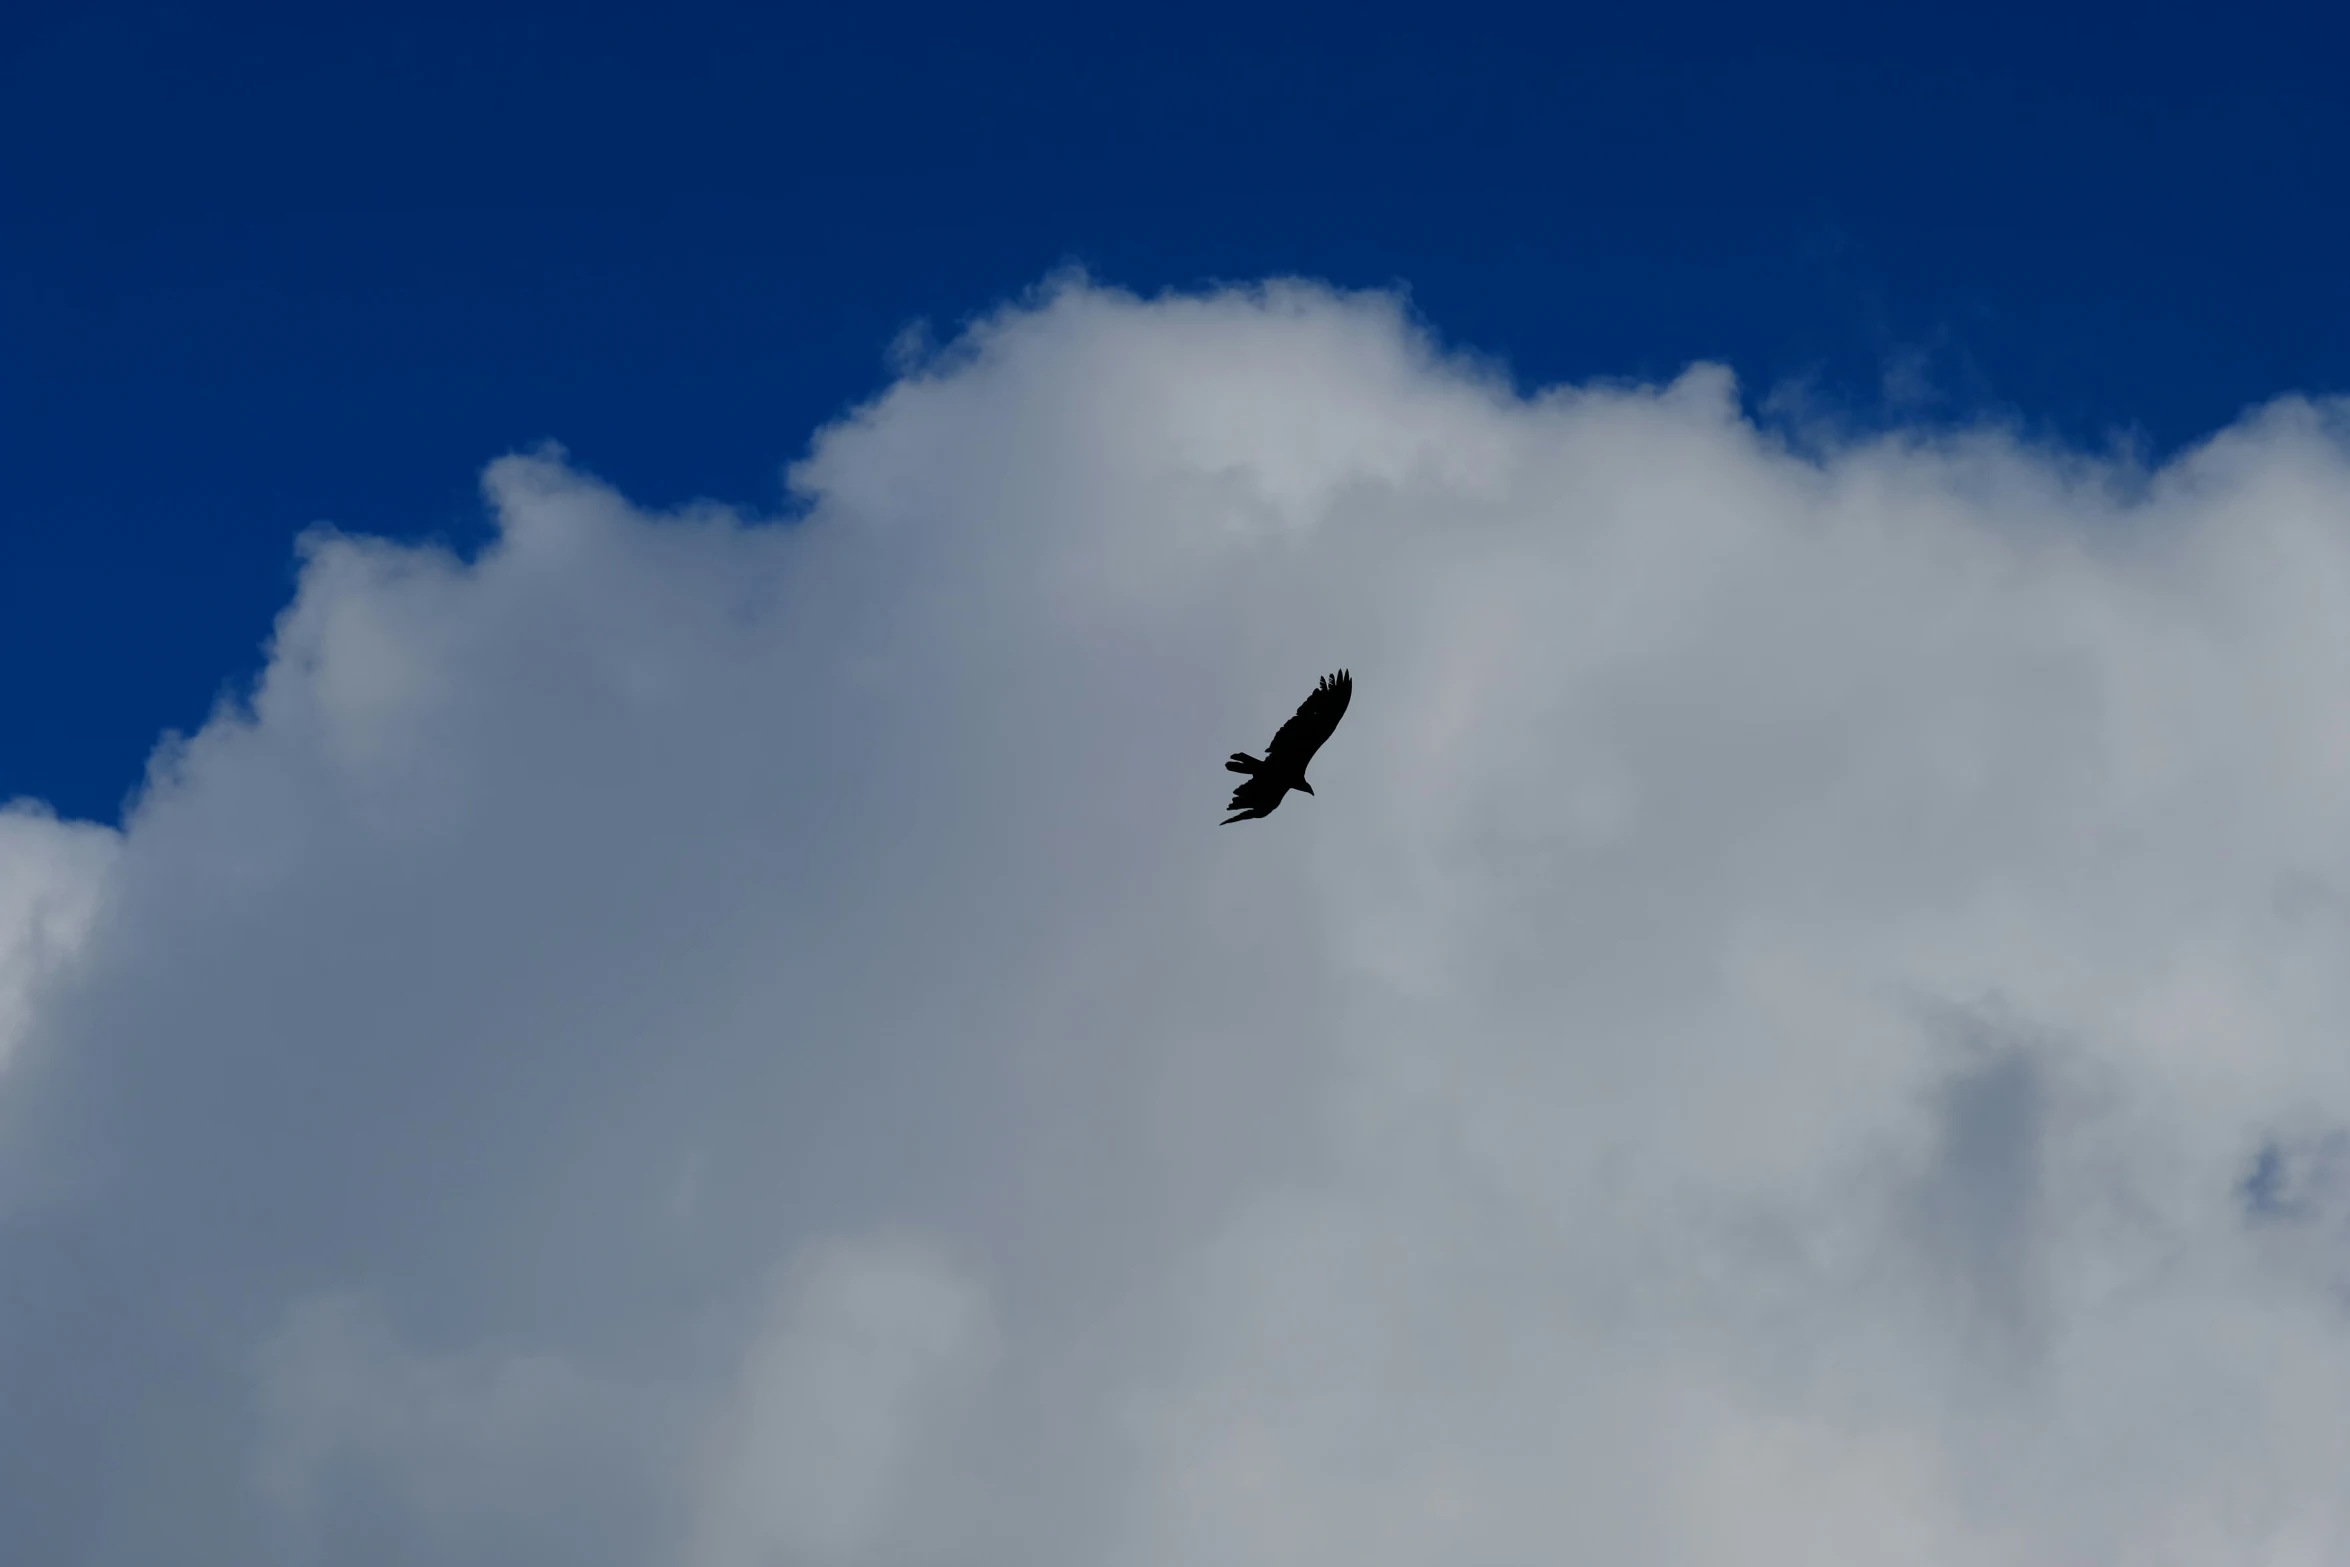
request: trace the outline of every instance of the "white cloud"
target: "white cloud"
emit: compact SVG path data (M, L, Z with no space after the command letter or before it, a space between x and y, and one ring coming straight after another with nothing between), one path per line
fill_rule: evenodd
M941 1422L959 1371L968 1377L984 1347L985 1307L967 1282L922 1246L898 1239L828 1246L777 1282L772 1317L750 1348L741 1376L738 1408L727 1422L711 1465L715 1478L697 1559L716 1567L755 1567L777 1559L818 1564L865 1560L885 1544L892 1560L905 1560L907 1534L936 1533L938 1520L906 1487L920 1439ZM960 1542L949 1537L939 1555L954 1561Z
M643 515L551 453L491 467L501 542L480 560L321 535L250 713L222 716L163 767L103 875L105 913L26 996L0 1133L18 1200L1 1251L0 1555L46 1560L341 1559L1071 1564L2322 1562L2350 1548L2350 718L2350 449L2342 409L2284 401L2152 475L1979 432L1795 455L1744 421L1724 374L1526 399L1431 350L1386 301L1292 287L1145 303L1079 285L989 322L822 438L798 473L804 520ZM1261 744L1319 673L1347 664L1359 693L1305 800L1222 829L1223 755Z
M94 920L105 875L116 845L115 834L91 824L64 822L37 802L17 801L0 808L0 1069L31 1024L35 988L78 951Z
M254 1376L260 1431L251 1478L276 1516L275 1544L300 1560L341 1557L362 1532L367 1549L404 1559L496 1562L517 1549L544 1551L570 1533L573 1553L608 1551L615 1542L596 1537L596 1511L568 1500L581 1493L638 1486L659 1470L676 1433L663 1429L664 1403L637 1390L599 1386L558 1356L528 1352L501 1354L475 1347L438 1355L401 1340L376 1302L356 1296L315 1296L297 1301L254 1358ZM646 1554L659 1554L659 1540L632 1541Z

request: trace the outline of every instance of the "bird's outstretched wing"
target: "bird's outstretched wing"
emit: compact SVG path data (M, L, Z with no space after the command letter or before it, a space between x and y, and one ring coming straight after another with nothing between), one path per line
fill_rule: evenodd
M1351 701L1352 685L1350 672L1343 670L1324 677L1288 721L1280 727L1266 752L1266 770L1287 775L1301 775L1314 754L1333 733Z
M1279 803L1284 791L1276 786L1270 786L1251 777L1236 788L1225 809L1241 812L1233 820L1268 815Z

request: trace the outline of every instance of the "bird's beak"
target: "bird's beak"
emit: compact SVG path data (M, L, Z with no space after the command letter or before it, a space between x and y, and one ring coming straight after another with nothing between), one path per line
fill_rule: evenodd
M1301 791L1312 796L1315 792L1310 784L1302 780L1295 786Z

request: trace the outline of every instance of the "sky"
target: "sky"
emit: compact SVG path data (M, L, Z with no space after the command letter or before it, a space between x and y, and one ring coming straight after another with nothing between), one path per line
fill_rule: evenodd
M2128 439L2168 453L2282 391L2341 391L2350 371L2337 287L2350 123L2330 65L2342 36L2308 7L2213 27L2203 11L2059 7L1341 8L939 8L28 5L0 42L0 466L12 570L0 577L0 659L28 670L0 727L0 790L112 822L162 731L189 732L252 679L292 584L290 540L319 521L389 537L487 538L472 479L489 458L554 438L652 505L706 497L766 510L817 426L886 385L888 346L917 321L944 335L1071 261L1142 292L1285 275L1404 289L1447 342L1504 362L1524 386L1674 374L1697 359L1732 364L1754 405L1787 390L1860 421L2002 417L2092 448Z
M411 9L325 18L197 8L29 12L4 44L8 705L0 809L0 1560L746 1567L1668 1564L2327 1563L2350 1550L2350 774L2350 351L2336 298L2345 125L2315 32L1971 11L1624 18L1033 12L1020 19ZM1336 667L1357 686L1305 799L1222 828L1227 772Z

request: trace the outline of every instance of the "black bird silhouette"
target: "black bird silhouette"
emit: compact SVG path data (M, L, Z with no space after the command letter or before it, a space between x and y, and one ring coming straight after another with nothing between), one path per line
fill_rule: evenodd
M1229 771L1251 775L1236 788L1227 808L1237 812L1221 824L1270 815L1291 788L1311 795L1315 792L1304 776L1309 761L1337 727L1351 700L1352 676L1345 669L1323 678L1288 721L1279 728L1262 761L1238 752L1225 764Z

